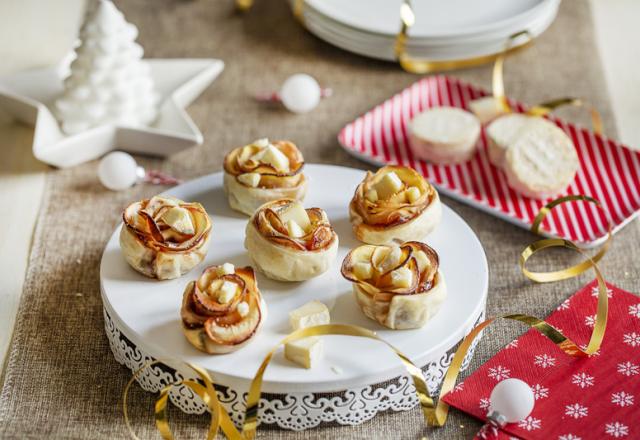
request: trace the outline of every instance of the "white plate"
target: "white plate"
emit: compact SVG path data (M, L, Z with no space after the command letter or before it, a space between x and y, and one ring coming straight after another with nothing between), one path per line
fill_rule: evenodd
M525 24L552 3L559 3L559 0L487 0L483 1L471 0L421 0L412 2L416 20L410 34L419 38L447 38L463 36L479 35L514 26ZM312 0L306 0L306 5L330 19L350 27L367 32L394 36L398 31L400 20L400 7L403 0Z
M305 12L305 24L312 33L331 44L341 48L364 56L391 61L396 60L395 49L395 38L371 34L338 25L339 24L324 20L315 13L310 10ZM503 50L509 37L514 32L506 32L501 35L488 39L474 38L465 43L446 43L421 40L411 38L407 43L407 50L410 55L418 59L442 60L463 59L495 54ZM518 30L526 29L533 39L546 30L553 21L557 13L557 8L550 8L542 15L537 16L535 20L528 23L526 27L518 28ZM516 44L524 43L526 38Z
M248 386L265 354L280 340L289 333L288 312L311 300L322 300L331 310L332 322L359 325L370 329L405 353L418 365L424 365L450 348L468 332L483 310L487 292L488 278L487 262L482 246L473 232L461 217L444 205L442 222L438 229L425 240L438 251L450 294L439 314L422 329L403 331L389 330L366 318L355 303L350 285L339 273L340 264L349 249L359 244L353 236L348 218L348 204L354 189L364 176L362 171L342 167L323 165L306 165L305 172L311 183L304 205L321 207L326 211L340 238L338 259L327 273L304 283L283 283L271 281L258 273L258 283L268 305L268 318L261 332L251 344L232 354L216 356L201 353L190 345L182 334L179 313L183 289L188 282L198 277L206 266L227 261L239 266L249 265L250 261L243 247L244 233L247 218L230 210L223 192L221 173L204 176L174 188L167 193L185 200L202 202L213 220L212 242L206 259L202 264L180 279L160 282L141 276L128 266L121 254L118 242L119 226L108 242L101 261L100 277L103 300L106 309L121 331L144 351L174 367L178 360L194 363L208 369L219 384L237 387ZM280 350L265 373L263 390L267 392L327 392L347 389L387 380L404 372L403 367L390 350L378 342L352 337L327 336L325 342L326 354L324 360L311 371L297 367L284 358Z

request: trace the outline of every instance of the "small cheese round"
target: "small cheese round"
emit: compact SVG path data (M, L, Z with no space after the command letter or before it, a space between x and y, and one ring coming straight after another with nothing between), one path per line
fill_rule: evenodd
M504 160L506 151L523 133L526 129L536 123L540 118L525 115L517 113L510 113L499 117L489 124L486 130L488 145L488 153L490 162L501 169L504 165Z
M537 199L544 199L559 194L572 183L579 167L579 160L574 145L565 132L553 124L536 124L528 127L505 153L504 169L509 185L515 190L525 196Z
M461 109L452 107L434 107L415 116L409 124L409 143L415 155L420 159L439 164L447 164L463 162L470 159L476 150L481 128L479 120L471 113Z

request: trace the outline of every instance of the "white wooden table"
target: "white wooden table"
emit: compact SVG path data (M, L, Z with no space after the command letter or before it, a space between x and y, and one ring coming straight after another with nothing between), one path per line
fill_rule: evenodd
M0 293L0 365L4 366L5 355L11 337L27 264L33 232L44 188L46 166L37 162L30 151L32 129L5 121L0 113L0 148L3 153L0 163L0 221ZM640 127L637 123L637 116L640 112L640 30L636 22L640 14L640 3L636 0L591 0L600 54L605 66L605 74L620 139L628 145L640 147ZM84 0L23 0L19 2L0 2L0 42L16 42L14 36L20 30L20 49L7 43L0 43L0 74L17 71L22 68L33 67L33 60L38 59L40 63L53 62L63 56L73 37L73 30L80 21ZM24 32L25 29L40 29L40 34ZM39 22L44 15L50 18L45 22Z

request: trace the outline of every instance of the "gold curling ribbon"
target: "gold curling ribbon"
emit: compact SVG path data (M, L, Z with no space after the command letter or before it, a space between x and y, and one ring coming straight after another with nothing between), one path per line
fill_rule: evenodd
M460 344L443 380L439 396L443 396L453 389L464 359L475 338L487 327L498 319L514 320L536 329L569 355L584 356L593 354L600 348L606 329L608 309L607 286L596 262L604 256L612 238L611 227L609 223L608 239L595 257L588 257L583 250L569 240L559 239L544 239L536 241L523 250L520 259L520 266L525 276L536 282L552 282L574 277L593 267L598 284L598 299L596 320L588 345L583 349L565 336L557 329L542 319L524 314L510 314L488 319L474 327ZM190 364L186 364L196 372L204 384L191 380L185 380L169 385L162 389L155 406L156 425L164 440L174 440L165 410L170 390L173 386L185 385L201 397L211 413L211 422L206 439L213 439L221 428L229 440L250 440L256 437L258 410L264 373L276 351L284 344L310 336L341 335L363 337L379 341L390 347L400 359L413 380L426 425L439 427L445 424L448 414L449 406L441 399L436 403L430 395L421 369L414 365L407 356L368 329L350 325L330 324L297 330L280 341L265 357L250 385L244 422L241 431L235 427L229 415L219 402L212 377L203 369ZM527 260L537 252L550 247L564 247L585 255L585 262L559 271L549 272L532 272L525 268ZM556 199L543 207L535 218L531 230L538 234L541 223L553 208L563 203L577 201L593 203L602 211L600 203L589 196L571 195ZM123 395L123 411L126 424L132 439L139 440L131 426L127 410L128 390L143 370L160 361L154 361L137 370L126 386Z
M511 113L512 109L508 101L505 93L504 78L504 64L506 57L510 52L514 46L516 40L524 35L529 35L529 43L533 40L528 31L521 31L510 36L503 52L496 55L492 74L492 93L503 113ZM603 135L603 125L601 116L595 107L581 98L567 97L555 99L538 104L526 111L526 115L537 116L541 117L550 113L556 109L568 105L586 108L590 113L592 126L592 130L599 135Z
M241 12L245 12L249 10L253 5L253 0L235 0L235 4L237 9Z
M173 440L174 436L169 426L166 410L166 406L170 390L175 386L185 385L201 397L207 406L211 415L211 422L207 436L208 440L214 439L220 428L229 440L249 440L255 438L257 427L258 408L261 392L263 376L275 352L284 344L311 336L336 335L363 337L381 342L388 346L400 359L413 380L426 421L427 411L432 400L429 395L427 384L421 369L411 362L409 358L393 346L379 337L372 331L358 326L339 324L328 324L298 330L290 334L279 342L265 357L250 385L244 422L241 431L236 428L227 412L219 402L212 377L203 369L191 364L186 364L197 373L204 385L192 380L184 380L168 385L162 389L155 405L156 426L164 440ZM161 361L152 361L136 371L126 386L123 395L123 411L126 424L132 439L140 440L131 427L127 409L127 403L128 391L133 383L145 369Z
M526 247L521 253L519 264L523 274L533 281L541 283L558 281L574 277L593 267L598 284L598 298L596 320L588 345L583 349L565 336L557 329L545 321L535 317L523 314L510 314L488 319L477 325L463 340L458 348L443 380L440 396L444 396L453 389L465 356L478 334L493 322L499 319L515 320L535 329L548 338L562 350L570 356L585 356L594 354L600 347L605 333L608 313L608 307L607 286L597 263L604 255L609 247L612 236L610 223L609 225L608 238L598 253L593 257L587 256L581 248L571 241L563 239L545 239L539 240ZM531 272L526 267L527 260L537 252L550 247L564 247L580 253L585 256L585 262L562 270L550 272ZM544 206L537 215L532 225L531 231L537 234L543 220L553 208L563 203L574 201L582 201L595 204L602 211L600 203L591 197L582 195L571 195L558 198ZM449 405L441 399L435 405L432 399L427 412L429 426L443 426L448 416Z
M411 4L411 0L404 0L400 9L400 15L401 25L400 30L396 37L394 49L395 55L399 63L404 70L411 73L422 74L438 72L471 67L499 60L508 54L524 48L528 46L532 43L532 38L529 38L525 41L515 45L516 38L524 34L529 35L529 33L525 31L512 35L509 39L507 47L502 51L496 54L492 54L469 58L450 60L439 60L417 59L411 57L407 52L407 43L409 38L408 34L409 30L415 23L416 18Z

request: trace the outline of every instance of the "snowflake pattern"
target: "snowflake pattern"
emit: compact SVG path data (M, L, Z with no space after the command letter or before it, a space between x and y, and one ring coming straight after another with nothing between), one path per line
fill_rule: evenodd
M637 318L640 318L640 303L637 304L629 306L629 314Z
M611 394L611 403L612 403L621 407L632 406L634 403L634 396L624 391L619 391L621 392Z
M479 402L479 408L483 410L488 410L489 406L490 406L490 402L489 398L481 398Z
M617 422L607 423L605 426L605 433L615 438L619 438L627 436L629 432L628 426L616 421Z
M553 366L555 366L556 360L555 358L546 354L541 354L543 355L536 355L535 357L534 364L541 367L546 369L547 368Z
M518 422L519 427L528 431L536 430L541 428L541 420L539 419L534 418L531 416L527 416L526 418Z
M596 317L595 313L594 315L586 316L585 317L585 325L588 327L593 328L595 325Z
M557 307L557 310L564 310L569 309L570 305L570 298L569 298L565 300Z
M632 332L623 335L623 341L624 343L633 347L640 346L640 334L636 333L637 332Z
M461 391L464 389L464 382L462 382L458 384L453 388L452 392L456 392Z
M537 400L548 397L549 389L539 384L536 384L531 387L532 391L533 391L534 399Z
M569 433L569 434L562 435L558 437L558 440L582 440L582 438L573 434Z
M565 410L565 415L577 419L588 416L588 408L578 403L566 405Z
M597 285L592 288L591 296L592 295L593 297L597 297L599 293L599 289ZM613 296L613 290L607 287L607 296L608 298L612 298Z
M505 347L507 349L513 348L517 348L518 346L518 341L517 339L508 343Z
M583 372L581 373L577 373L572 376L571 382L576 385L583 389L594 385L594 377Z
M510 370L502 366L498 365L498 366L490 368L489 369L488 376L498 381L509 378L511 373Z
M628 377L635 375L640 374L640 366L632 363L633 362L627 361L625 362L619 363L617 366L617 371L621 374Z

